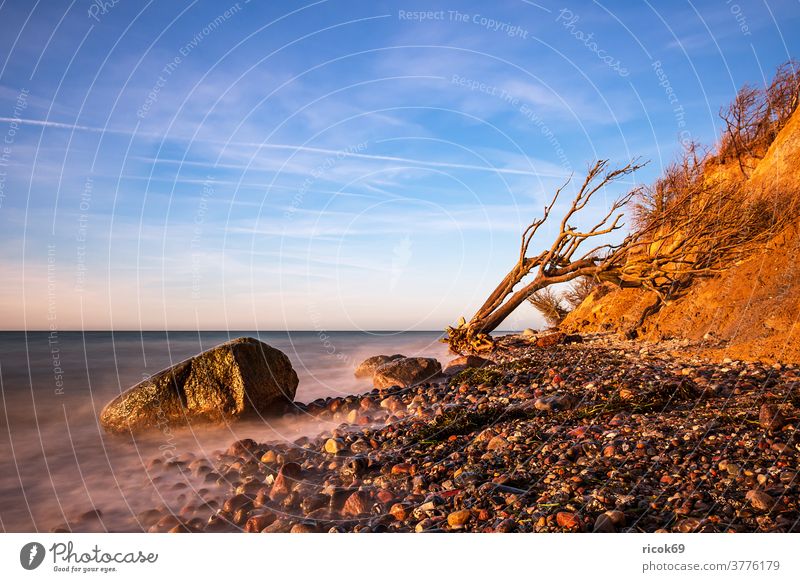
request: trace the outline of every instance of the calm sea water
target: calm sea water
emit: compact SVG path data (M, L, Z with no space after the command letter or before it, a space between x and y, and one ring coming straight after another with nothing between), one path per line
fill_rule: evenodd
M319 397L370 391L371 383L353 379L353 368L366 357L382 353L437 357L443 363L447 360L446 347L437 341L441 334L434 332L199 332L59 332L56 337L44 332L0 332L0 390L2 394L0 420L0 528L5 531L46 531L63 523L75 523L75 516L100 509L102 519L82 524L81 529L100 531L130 528L132 516L155 505L169 506L182 501L171 499L145 469L150 460L160 456L168 445L174 453L208 457L237 439L288 440L318 433L331 427L310 420L290 423L282 420L232 423L226 426L177 430L168 444L161 433L132 438L105 435L96 420L102 407L117 394L140 381L144 374L151 374L234 337L253 336L287 353L300 379L296 400L307 402Z

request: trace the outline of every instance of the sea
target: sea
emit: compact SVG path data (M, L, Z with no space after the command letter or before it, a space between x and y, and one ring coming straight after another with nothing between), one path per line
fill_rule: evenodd
M211 458L236 440L249 437L261 442L293 441L302 436L314 436L332 428L329 422L306 418L291 421L282 418L233 422L220 425L175 429L167 435L158 431L134 437L107 435L99 425L98 414L106 403L144 378L232 338L252 336L286 353L300 379L295 400L306 403L321 397L347 395L372 390L371 381L354 379L353 369L368 356L383 354L434 357L445 363L449 357L440 332L346 332L324 331L276 332L222 331L136 332L132 331L38 332L0 332L0 530L8 532L46 532L58 527L76 531L137 531L140 523L135 516L154 507L175 509L186 500L185 484L154 478L149 468L154 458Z

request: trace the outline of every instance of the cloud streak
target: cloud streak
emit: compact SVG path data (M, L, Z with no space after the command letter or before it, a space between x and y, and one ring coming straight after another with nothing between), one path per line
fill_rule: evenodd
M219 145L256 148L261 149L315 154L376 161L391 162L397 164L406 164L411 166L454 169L508 175L563 177L565 173L541 172L516 168L485 166L473 164L418 159L399 156L361 153L300 145L229 141L225 142L215 140L195 139L194 142L210 143ZM46 128L97 133L105 133L159 139L166 139L164 135L82 125L42 120L18 118L0 117L0 122L12 122ZM159 158L139 158L145 161L155 163L164 163L208 167L223 167L237 169L248 169L245 165L220 164L209 161L193 161ZM191 141L187 138L174 136L167 139L177 141Z

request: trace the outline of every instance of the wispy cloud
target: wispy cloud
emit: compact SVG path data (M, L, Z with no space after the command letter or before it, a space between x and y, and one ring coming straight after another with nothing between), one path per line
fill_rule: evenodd
M325 148L292 144L284 144L230 141L224 142L217 140L199 139L195 141L220 145L244 147L268 151L272 150L296 153L308 153L329 156L384 162L414 166L453 169L514 175L535 176L539 175L562 176L565 172L540 172L519 168L497 167L463 163L410 158L399 156L361 153ZM43 120L0 117L0 122L14 122L46 128L97 133L109 133L160 139L166 136L149 133L138 133L133 131ZM183 160L166 158L144 157L136 158L152 164L175 164L188 166L217 167L232 169L254 169L251 165L223 163L211 160ZM169 141L189 141L189 138L168 136Z

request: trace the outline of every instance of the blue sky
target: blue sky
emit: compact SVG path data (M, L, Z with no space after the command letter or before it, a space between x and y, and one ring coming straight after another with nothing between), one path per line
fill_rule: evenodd
M476 308L515 260L520 232L564 179L601 156L621 163L637 155L652 162L635 179L604 192L584 219L588 222L625 189L651 180L679 153L682 138L712 143L720 128L718 110L744 82L763 83L779 63L799 54L800 6L797 1L631 2L388 2L337 0L313 2L19 1L0 3L0 265L4 274L0 297L0 327L7 329L161 329L440 329ZM511 329L542 324L535 312L525 305L505 325ZM536 243L546 244L549 231L544 227Z

